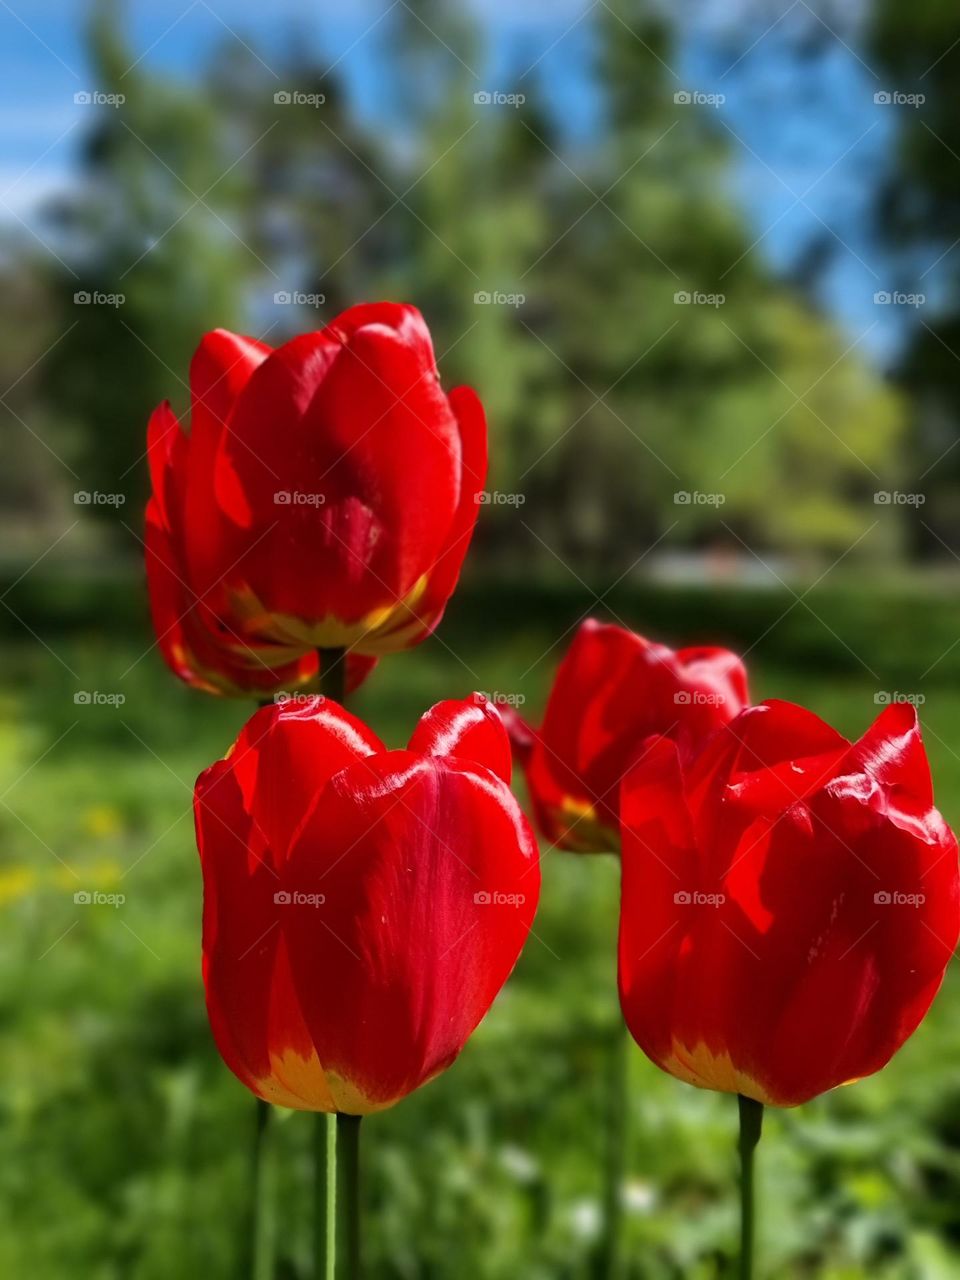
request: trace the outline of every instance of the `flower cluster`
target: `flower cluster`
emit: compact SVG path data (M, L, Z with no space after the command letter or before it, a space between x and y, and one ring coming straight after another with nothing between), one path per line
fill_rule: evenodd
M545 842L566 851L620 853L622 866L618 988L630 1032L655 1064L686 1082L785 1107L881 1069L923 1019L960 935L957 842L937 810L914 707L894 704L853 744L806 709L776 700L751 706L744 664L726 648L668 648L614 624L582 624L557 673L540 727L531 727L506 700L443 702L424 715L405 750L389 752L368 727L326 696L306 696L256 712L226 758L203 772L196 787L196 817L205 888L203 957L210 1020L223 1059L257 1096L294 1108L362 1114L388 1107L451 1064L507 979L524 945L536 910L540 872L536 842L510 787L511 749L523 769L534 821ZM473 391L442 391L427 327L414 307L387 303L353 307L328 326L274 349L220 330L203 338L192 365L190 434L162 404L148 428L153 494L147 512L147 566L155 626L166 661L184 681L210 692L255 695L319 689L328 652L345 653L348 693L381 657L417 643L436 627L456 581L484 496L487 427Z

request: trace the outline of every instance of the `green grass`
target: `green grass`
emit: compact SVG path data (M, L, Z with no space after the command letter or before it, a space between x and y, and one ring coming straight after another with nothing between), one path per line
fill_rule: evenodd
M220 1062L207 1029L199 970L200 879L190 812L193 779L229 745L249 708L188 692L166 672L140 619L138 587L75 587L71 595L30 582L8 600L48 649L12 618L5 619L0 689L0 1274L39 1280L147 1280L236 1274L253 1119L251 1099ZM618 884L614 859L549 855L535 932L510 983L454 1068L394 1109L365 1123L366 1252L375 1277L533 1280L592 1276L608 1057L617 1022L614 956ZM760 1152L762 1276L939 1280L960 1272L960 974L954 966L928 1021L883 1074L792 1112L769 1115ZM754 694L802 700L846 733L859 734L876 714L878 689L924 694L922 711L940 804L949 819L960 823L960 646L922 675L960 633L960 607L936 598L878 597L856 583L845 590L812 596L771 627L792 601L790 595L639 591L615 597L618 616L674 641L722 636L751 651ZM735 1233L735 1100L686 1087L663 1075L633 1050L627 1230L632 1277L708 1279L728 1275ZM524 695L535 718L563 645L550 646L589 604L589 596L514 586L462 595L435 640L382 664L354 704L392 746L402 743L427 704L477 688ZM309 1275L309 1119L291 1114L279 1124L282 1278ZM119 907L74 904L75 891L94 888L126 895ZM75 705L77 689L124 695L122 707Z

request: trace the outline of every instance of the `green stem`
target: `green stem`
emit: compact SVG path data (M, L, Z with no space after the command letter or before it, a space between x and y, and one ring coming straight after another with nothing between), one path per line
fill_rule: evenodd
M623 1190L626 1173L628 1142L629 1098L629 1049L631 1038L624 1023L619 1021L611 1041L608 1057L608 1078L606 1124L606 1145L604 1179L604 1223L601 1274L608 1280L619 1280L623 1270Z
M320 666L320 686L322 694L344 706L346 696L346 665L347 657L346 650L342 648L318 649L318 655Z
M313 1145L315 1180L314 1223L315 1280L352 1280L359 1275L358 1265L344 1261L355 1234L359 1250L356 1194L350 1192L356 1181L356 1149L351 1154L342 1132L343 1123L354 1118L330 1113L319 1113L315 1116ZM320 669L320 688L323 695L343 705L346 700L346 650L342 648L318 649Z
M764 1105L742 1095L738 1095L739 1111L739 1150L741 1171L740 1182L740 1202L741 1220L740 1243L740 1280L752 1280L754 1272L755 1222L754 1157L761 1134Z
M338 1113L336 1117L337 1151L337 1196L336 1209L337 1231L337 1280L360 1280L362 1272L361 1261L360 1222L360 1116Z
M314 1217L314 1246L315 1258L314 1273L317 1280L335 1280L337 1236L336 1227L337 1179L337 1118L335 1114L319 1112L314 1115L314 1160L315 1182Z
M250 1213L251 1233L248 1244L249 1258L244 1274L249 1273L253 1280L273 1280L276 1237L276 1173L274 1147L275 1138L272 1105L260 1098L255 1098L254 1138L251 1150L251 1194ZM257 699L258 709L274 704L271 698Z
M274 1262L276 1229L275 1206L275 1174L273 1110L270 1104L258 1098L256 1102L254 1137L251 1155L251 1208L250 1213L252 1232L249 1245L250 1257L248 1270L253 1280L272 1280Z

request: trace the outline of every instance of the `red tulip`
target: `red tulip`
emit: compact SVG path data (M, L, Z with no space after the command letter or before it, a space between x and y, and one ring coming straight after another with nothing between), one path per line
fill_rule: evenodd
M460 387L445 395L440 386L429 333L416 308L384 303L352 307L323 330L303 335L276 349L222 330L205 335L191 364L191 433L185 436L168 403L156 409L147 432L153 494L147 510L147 565L155 630L167 662L182 679L211 691L242 693L302 684L317 674L316 649L346 647L352 655L351 684L359 683L377 656L417 644L435 627L454 588L474 528L486 470L486 428L482 407L472 391Z
M619 978L623 1014L637 1043L663 1070L700 1087L742 1094L762 1103L788 1107L879 1070L916 1029L939 987L960 932L957 842L934 805L929 770L914 710L902 703L886 709L858 742L851 744L809 711L785 702L769 702L745 711L710 741L695 760L683 760L672 742L659 739L624 781L621 808L623 835Z
M265 707L249 720L228 757L207 769L197 781L195 810L204 882L204 973L211 1026L223 1059L244 1084L263 1099L296 1109L366 1113L386 1108L452 1064L510 974L529 932L540 888L536 841L509 788L510 750L500 719L485 700L440 703L422 718L406 750L388 751L365 725L332 701L316 696Z
M726 649L701 647L674 651L615 625L589 620L582 624L557 671L541 730L534 732L511 710L504 714L519 763L524 768L537 824L544 838L561 848L585 852L620 848L618 812L620 780L653 734L674 737L684 752L694 747L737 714L747 703L746 675L741 661Z

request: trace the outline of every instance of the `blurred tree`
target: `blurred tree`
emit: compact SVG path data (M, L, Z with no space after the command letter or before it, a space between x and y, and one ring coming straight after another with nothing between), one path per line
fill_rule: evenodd
M382 25L378 54L391 111L363 114L301 39L270 69L240 42L219 48L202 88L168 85L147 76L125 48L117 4L99 0L91 30L93 58L103 90L127 95L123 108L99 111L84 154L84 183L51 213L59 252L80 279L47 271L56 304L49 398L62 420L79 431L78 469L87 488L142 490L143 427L150 409L167 394L183 407L189 355L201 331L218 324L247 329L271 342L329 320L340 308L363 298L393 296L417 302L431 323L445 381L474 384L489 410L492 446L491 490L517 498L486 511L478 546L489 557L628 566L658 539L689 548L740 539L760 548L840 554L865 530L864 500L897 474L903 410L878 377L844 346L844 338L753 253L744 218L724 189L729 157L705 106L674 101L673 27L648 0L612 0L597 21L595 78L605 114L603 129L585 141L565 126L566 99L551 82L501 67L498 86L485 81L493 60L469 14L429 0L393 8ZM123 306L73 305L76 291L125 294ZM888 549L890 525L863 545ZM676 493L716 496L682 503Z
M856 356L840 358L845 344L838 331L768 270L752 248L744 218L723 190L729 155L709 122L710 108L675 100L670 30L654 8L641 0L619 0L605 8L598 74L608 93L607 146L595 150L565 190L555 243L536 265L534 288L550 299L542 335L559 359L557 371L569 390L569 436L543 460L551 491L564 492L564 543L575 558L589 550L608 556L625 543L633 559L669 528L669 542L731 540L725 529L761 548L842 552L867 528L863 503L895 473L902 414L895 398ZM689 503L674 502L675 493L695 495ZM716 496L698 504L696 494Z
M960 256L956 231L960 222L960 37L956 7L947 0L917 0L906 7L891 0L878 0L872 9L871 50L887 73L891 88L902 94L921 94L924 100L918 107L898 112L898 143L876 201L879 226L899 265L900 282L905 293L923 293L929 300L908 326L896 373L912 397L909 475L903 487L924 492L928 500L915 530L918 550L942 555L942 541L960 548L960 414L957 407L960 378Z
M99 92L125 96L120 107L100 106L82 154L83 175L75 193L49 210L46 218L59 253L71 272L47 270L59 330L67 332L49 356L46 385L49 401L68 427L82 426L68 438L78 444L73 456L83 489L125 494L131 501L119 516L139 528L139 504L145 491L144 430L151 409L168 395L180 409L188 407L187 370L199 334L212 327L238 324L243 312L243 280L255 255L223 213L245 188L242 170L233 169L221 121L210 100L147 75L124 39L117 0L96 0L90 25L90 53ZM116 506L91 506L97 514L115 514Z

